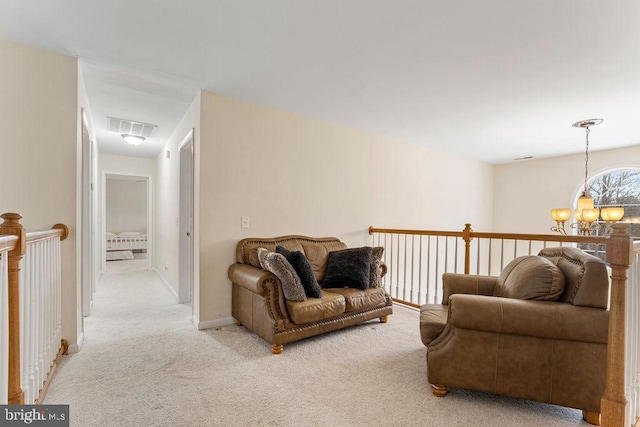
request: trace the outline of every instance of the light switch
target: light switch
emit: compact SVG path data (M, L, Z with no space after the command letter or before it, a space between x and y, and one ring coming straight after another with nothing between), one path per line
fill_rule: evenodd
M241 219L241 228L246 229L250 228L250 220L249 216L242 216Z

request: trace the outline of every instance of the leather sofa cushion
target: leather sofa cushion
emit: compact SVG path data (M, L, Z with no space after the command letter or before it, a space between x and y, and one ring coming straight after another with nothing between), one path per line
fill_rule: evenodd
M498 278L496 284L494 291L494 296L526 300L557 301L561 296L565 286L565 280L564 275L560 269L552 262L546 258L538 256L523 256L515 259L506 266Z
M337 316L345 312L345 299L342 295L322 290L322 294L321 298L308 298L304 301L287 301L286 303L290 318L296 324L304 324L311 323Z
M316 242L303 241L301 242L305 255L311 266L314 272L314 274L318 282L322 282L326 274L328 256L329 252L337 250L346 249L347 245L340 241Z
M363 311L384 306L386 302L386 293L383 288L369 288L365 290L361 290L353 288L327 288L326 291L342 295L345 301L345 311L346 313Z
M421 340L426 347L436 338L441 335L447 323L449 306L442 304L426 304L421 306L420 317L420 330Z

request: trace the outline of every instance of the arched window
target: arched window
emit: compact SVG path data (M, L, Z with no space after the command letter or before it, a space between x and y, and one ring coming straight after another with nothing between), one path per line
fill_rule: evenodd
M629 233L634 237L640 237L640 169L635 169L628 168L607 171L596 176L587 181L588 190L594 201L594 207L600 208L609 207L624 207L624 216L621 221L630 223ZM602 235L605 231L606 223L600 218L598 222L597 234Z

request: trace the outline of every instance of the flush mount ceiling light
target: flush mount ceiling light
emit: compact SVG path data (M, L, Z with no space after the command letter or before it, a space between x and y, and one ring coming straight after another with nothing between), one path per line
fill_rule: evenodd
M146 138L140 136L128 134L121 134L122 138L129 144L133 146L136 146L141 144Z
M107 127L109 131L115 132L119 133L128 144L135 146L140 145L147 138L151 137L153 132L157 127L157 125L131 120L112 117L107 117Z

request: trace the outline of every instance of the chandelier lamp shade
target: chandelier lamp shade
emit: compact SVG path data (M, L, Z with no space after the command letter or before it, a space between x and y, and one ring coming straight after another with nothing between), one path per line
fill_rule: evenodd
M589 119L576 122L571 126L585 129L586 138L585 151L585 165L584 184L583 191L578 200L577 205L573 212L575 222L571 224L571 228L577 228L580 235L593 235L597 225L597 221L600 216L606 224L606 230L610 230L610 224L619 221L624 215L624 209L621 207L607 207L600 209L594 206L594 201L588 189L589 138L590 128L603 122L603 119ZM571 214L571 208L555 208L551 210L551 217L557 224L550 229L553 231L565 235L567 234L565 226L566 222L569 221Z

